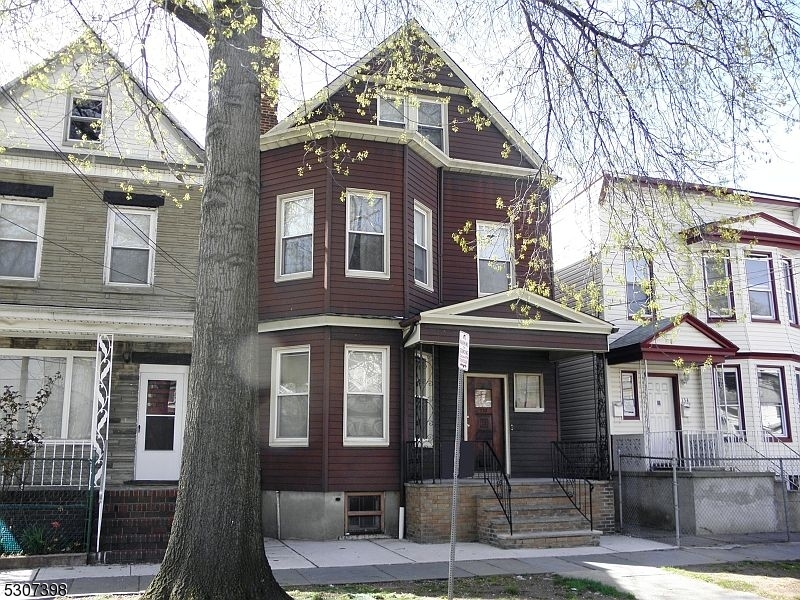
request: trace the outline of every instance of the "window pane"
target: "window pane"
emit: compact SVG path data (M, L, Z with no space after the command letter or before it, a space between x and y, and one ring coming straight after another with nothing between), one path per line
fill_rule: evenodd
M102 115L102 99L74 98L73 101L72 112L72 116L93 119L99 119Z
M510 263L485 260L478 260L478 269L480 293L494 293L508 290L510 285Z
M405 123L404 112L404 100L398 100L379 98L380 108L379 106L380 125L399 126L403 127Z
M22 242L6 241L0 240L0 276L11 277L20 277L31 278L35 277L35 272L37 245L37 242Z
M297 352L299 353L284 354L280 355L279 394L283 395L293 393L303 393L307 394L309 390L308 374L309 356L308 352Z
M485 225L479 224L477 230L478 259L492 259L498 261L507 261L511 259L510 252L510 233L508 227L500 225Z
M175 418L172 416L147 416L145 425L146 429L145 434L145 450L157 450L171 451L174 447L174 440Z
M93 391L95 371L95 358L74 358L73 363L69 421L68 428L68 438L73 439L89 439L91 435L93 404Z
M743 430L740 411L740 398L737 371L728 369L730 370L721 370L717 372L718 381L719 427L721 431L730 432L735 432Z
M384 434L383 427L383 395L347 394L347 437L382 438Z
M427 214L419 210L414 210L414 243L425 248L427 245Z
M131 248L149 248L148 240L150 232L150 221L151 215L130 213L115 214L114 230L112 246Z
M309 197L285 201L283 205L284 211L283 236L288 237L308 234L312 234L313 222L313 200Z
M176 394L177 382L174 380L160 380L150 379L148 385L146 403L146 414L151 415L175 415Z
M366 197L368 196L350 195L350 231L372 233L383 233L384 227L383 198L379 196Z
M4 203L0 205L0 238L4 239L36 241L37 239L39 216L40 211L38 206Z
M302 236L283 240L283 255L282 274L288 274L308 272L312 271L312 236Z
M748 286L752 287L756 286L761 287L770 286L769 266L768 261L759 259L746 259L746 272L747 274Z
M728 266L729 264L728 259L723 259L711 257L704 257L704 268L705 274L709 316L725 317L732 315L732 306L730 294L730 281L728 275L729 271Z
M99 141L100 137L100 132L99 121L84 121L76 119L71 119L69 126L69 140L76 140Z
M374 393L379 394L383 393L383 353L368 351L350 351L348 355L347 368L348 368L347 377L348 393Z
M348 269L378 272L384 272L384 239L382 235L355 234L351 233L349 237L350 248L349 252Z
M421 101L418 108L418 121L420 125L432 126L442 128L442 104L438 103Z
M628 307L628 314L631 315L638 313L646 315L650 314L650 310L647 305L649 300L649 295L645 292L642 284L650 279L650 267L649 262L643 259L627 259L625 264L626 274L626 299Z
M541 379L539 375L515 375L514 386L515 384L515 408L533 408L537 409L542 408L541 389Z
M45 376L55 377L58 372L62 377L54 383L50 397L38 415L36 422L45 438L58 439L62 437L61 426L64 397L64 383L63 379L66 369L66 358L41 358L22 356L0 357L0 391L6 386L10 386L21 395L19 401L26 402L32 402L45 383ZM27 415L25 411L21 411L17 416L19 430L24 430L26 426Z
M761 405L761 419L763 428L774 435L781 437L786 435L786 429L784 421L783 393L781 371L777 369L759 369L758 376L759 397Z
M425 138L438 148L443 150L443 129L432 128L420 126L418 130Z
M427 251L422 247L416 244L414 249L415 253L414 274L415 280L427 284L428 280L427 269L428 271L427 258Z
M749 294L751 315L771 317L774 316L772 311L773 305L771 292L764 291L750 290Z
M109 277L109 281L120 283L128 283L145 284L149 283L149 250L133 250L117 248L113 248L111 252L111 269Z
M277 401L278 406L277 425L277 437L282 438L307 438L308 408L308 395L298 395L296 396L278 396Z

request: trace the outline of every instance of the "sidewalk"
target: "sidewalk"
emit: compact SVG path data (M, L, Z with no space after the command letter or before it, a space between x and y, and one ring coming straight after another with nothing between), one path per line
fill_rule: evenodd
M457 545L455 576L540 574L547 573L598 580L630 592L642 599L684 599L690 594L694 600L742 600L759 598L752 594L732 591L660 570L661 566L683 566L749 560L800 560L800 543L760 544L707 548L678 548L646 540L614 535L601 536L599 546L561 549L522 549L504 550L477 543L461 543ZM315 584L361 583L426 579L446 579L448 574L449 544L418 544L404 540L388 539L315 542L311 541L281 541L266 539L265 548L276 578L285 587ZM0 584L8 582L66 582L69 595L140 592L145 589L159 568L157 564L144 565L102 565L71 567L51 567L0 572Z

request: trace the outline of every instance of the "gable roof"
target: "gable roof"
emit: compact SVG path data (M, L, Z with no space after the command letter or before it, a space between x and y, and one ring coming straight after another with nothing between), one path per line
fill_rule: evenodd
M391 44L401 36L406 28L414 28L419 35L421 41L427 44L453 73L463 82L478 101L483 111L503 135L510 139L523 156L536 168L543 167L543 162L540 156L492 102L415 19L411 19L355 63L307 102L299 107L288 116L282 120L265 135L289 130L301 119L312 112L340 90L357 75L364 66L391 46Z
M758 212L733 218L705 223L684 233L687 237L687 243L691 244L706 240L710 240L743 243L755 243L775 246L785 248L800 249L800 229L794 225L765 212Z
M87 40L97 44L102 54L98 62L109 61L115 64L130 80L139 94L164 117L184 144L188 152L200 163L205 163L205 153L203 148L168 109L160 101L150 94L140 80L100 38L96 32L88 27L82 34L43 61L32 66L19 76L11 80L0 88L2 95L8 98L18 89L26 85L26 81L38 72L45 70L48 66L61 64L62 58L69 56L74 53L88 53L80 48L80 44Z
M685 313L678 318L666 318L640 326L615 340L609 345L608 364L616 364L644 359L651 360L672 361L678 359L689 360L695 362L704 362L709 356L715 364L736 354L738 347L716 331L689 313Z

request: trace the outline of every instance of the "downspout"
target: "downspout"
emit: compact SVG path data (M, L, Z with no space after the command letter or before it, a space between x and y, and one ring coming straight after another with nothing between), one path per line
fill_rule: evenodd
M406 499L405 494L405 483L407 458L406 441L408 438L407 399L406 362L407 358L406 343L414 333L418 322L416 319L411 325L406 333L402 336L401 349L400 378L401 382L400 397L401 431L401 440L400 449L401 453L400 476L399 531L401 539L404 529L405 503Z
M438 282L434 280L434 284L437 288L438 306L442 306L443 302L443 240L444 226L443 197L444 193L443 174L443 167L437 168L437 203L438 207L437 212L437 260Z

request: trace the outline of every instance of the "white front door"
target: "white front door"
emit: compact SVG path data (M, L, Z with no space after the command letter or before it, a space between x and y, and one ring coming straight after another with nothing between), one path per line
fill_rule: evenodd
M647 398L648 406L648 417L651 436L650 455L659 458L670 458L677 455L676 439L675 396L674 398L673 378L668 376L648 376Z
M162 365L141 365L139 384L139 402L135 462L135 479L140 480L177 480L179 475L186 405L188 377L188 366Z

